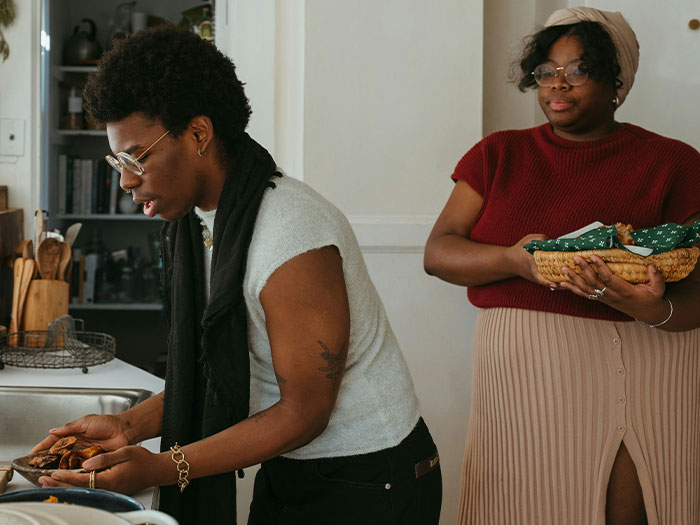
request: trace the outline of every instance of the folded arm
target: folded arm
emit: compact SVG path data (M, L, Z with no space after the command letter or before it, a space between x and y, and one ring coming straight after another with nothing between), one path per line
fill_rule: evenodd
M532 234L525 237L512 246L501 246L476 242L468 238L483 204L483 198L464 181L457 181L448 201L436 222L426 244L424 258L424 267L426 272L448 282L463 286L477 286L515 277L522 277L538 284L556 288L558 285L546 279L538 272L532 255L522 248L528 241L548 239L544 234Z

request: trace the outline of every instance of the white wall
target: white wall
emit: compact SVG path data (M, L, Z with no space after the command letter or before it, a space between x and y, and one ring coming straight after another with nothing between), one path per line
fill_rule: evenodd
M39 75L39 0L23 0L15 3L17 8L17 16L13 25L3 31L10 48L10 56L4 63L0 61L0 119L21 119L24 123L24 155L17 157L0 156L0 185L7 185L9 194L9 207L24 209L25 234L29 239L33 228L33 211L39 207L38 165L39 155L39 102L38 97Z
M622 12L635 32L640 46L640 62L634 84L626 100L616 114L617 120L639 125L657 133L684 141L700 150L700 105L697 101L697 94L700 89L700 30L691 30L688 25L689 19L700 19L700 3L696 0L673 0L671 9L663 9L659 4L634 0L599 0L585 4L604 10ZM572 6L578 4L569 2Z
M444 488L442 523L456 522L471 383L471 331L475 315L462 290L426 276L422 266L423 247L431 226L453 187L449 177L457 161L481 136L482 2L457 0L428 1L422 0L393 0L377 1L307 0L305 25L304 128L304 180L341 208L349 216L364 252L371 275L379 291L410 368L425 417L440 451Z

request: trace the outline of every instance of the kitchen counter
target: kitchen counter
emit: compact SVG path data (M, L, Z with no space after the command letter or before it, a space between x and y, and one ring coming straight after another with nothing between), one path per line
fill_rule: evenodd
M131 388L146 389L156 394L164 390L164 380L118 359L114 359L107 363L88 368L88 373L84 374L78 369L41 369L21 368L6 366L0 373L0 386L34 386L104 388ZM28 489L37 488L16 472L8 485L7 492ZM153 489L147 489L133 496L143 504L147 509L151 507ZM145 441L141 444L152 452L159 452L160 438Z

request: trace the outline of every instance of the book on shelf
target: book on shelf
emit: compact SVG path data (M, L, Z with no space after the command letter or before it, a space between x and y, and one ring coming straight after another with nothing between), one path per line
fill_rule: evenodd
M99 214L118 214L118 207L119 173L103 159L87 159L68 154L59 154L58 158L56 203L59 215L70 214L80 215Z
M67 213L66 209L67 199L67 183L66 179L67 163L67 154L60 154L58 162L58 184L57 203L58 213L62 215Z
M81 205L82 213L86 214L91 213L92 207L92 193L93 187L92 183L93 177L93 161L90 159L80 159L82 184L82 201Z
M77 214L83 214L82 203L82 196L83 186L82 182L81 159L76 157L71 157L72 171L72 213Z
M117 205L120 174L114 169L110 165L109 170L111 181L109 192L109 206L108 210L109 214L116 214L117 210Z
M95 303L95 292L96 274L99 262L100 255L92 253L84 256L85 260L85 280L83 284L83 303L90 304Z

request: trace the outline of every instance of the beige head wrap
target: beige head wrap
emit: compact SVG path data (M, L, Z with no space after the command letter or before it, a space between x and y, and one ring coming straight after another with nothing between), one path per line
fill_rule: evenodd
M584 21L590 21L600 23L610 36L617 50L617 57L621 70L620 78L624 85L618 89L617 94L619 100L618 106L622 104L633 84L639 61L639 45L634 32L620 12L609 12L587 7L574 7L555 11L551 14L545 23L545 27L574 24Z

